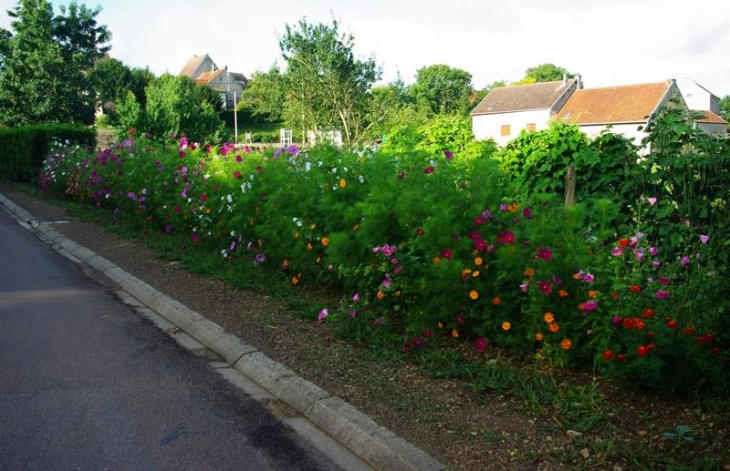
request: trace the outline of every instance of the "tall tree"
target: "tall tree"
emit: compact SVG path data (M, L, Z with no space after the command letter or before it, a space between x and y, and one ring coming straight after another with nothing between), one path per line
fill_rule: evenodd
M575 77L575 74L569 72L565 69L557 66L551 63L545 63L534 67L528 68L525 73L525 77L514 84L527 84L541 82L559 81L563 79L564 77L571 78Z
M460 69L440 64L423 67L417 71L416 81L411 87L411 94L421 109L433 114L464 114L469 111L470 100L472 92L472 77L470 73Z
M272 65L268 72L256 72L251 78L242 96L242 105L251 108L254 116L264 116L268 121L275 122L282 120L282 111L285 100L285 77L276 65Z
M287 93L284 109L284 120L305 131L320 128L337 127L342 131L344 143L349 147L355 146L363 137L363 115L367 112L370 88L382 75L373 59L362 61L354 58L354 39L352 35L340 34L337 20L330 24L310 24L303 18L296 26L286 25L286 30L279 43L282 54L287 63L286 79Z
M105 114L109 115L114 119L116 112L116 104L126 96L126 92L130 90L132 82L132 75L130 69L117 59L109 58L98 60L91 75L97 94L98 105L100 105Z
M15 34L0 28L0 54L2 58L0 73L0 122L9 125L27 124L42 122L74 122L88 124L93 122L95 99L93 84L89 77L95 62L111 48L106 44L111 37L106 27L97 25L96 20L100 7L92 10L73 1L67 7L61 6L59 15L54 16L52 5L47 0L19 0L18 5L7 13L12 18L11 27Z
M730 95L727 95L720 100L720 116L726 121L730 122Z

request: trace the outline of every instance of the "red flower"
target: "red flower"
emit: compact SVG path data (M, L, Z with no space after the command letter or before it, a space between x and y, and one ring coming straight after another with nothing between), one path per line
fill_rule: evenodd
M242 177L242 175L240 171L236 171L233 173L233 177L236 179L241 179Z
M435 170L435 168L433 166L429 166L425 168L424 171L425 174L430 174L434 172Z
M636 351L637 355L638 356L643 358L647 356L650 350L647 346L642 345L642 346L637 347Z
M687 326L682 329L682 333L686 335L691 335L695 333L695 329L694 327L690 325L691 326Z
M643 316L646 318L653 318L654 316L654 310L648 308L643 310Z
M621 239L620 238L618 242L620 246L624 247L628 246L630 242L628 239L624 238Z
M671 329L677 329L679 325L678 322L678 321L671 319L673 318L668 318L666 321L666 326Z
M453 257L453 253L451 249L446 248L444 249L443 249L441 253L444 258L446 259L450 259Z
M634 293L637 293L641 291L641 287L635 284L632 284L630 287L630 291Z
M611 349L606 349L602 355L602 359L605 360L611 360L614 358L614 354Z

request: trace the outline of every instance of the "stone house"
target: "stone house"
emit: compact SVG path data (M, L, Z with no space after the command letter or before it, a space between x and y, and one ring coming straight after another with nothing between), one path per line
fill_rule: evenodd
M191 77L195 80L197 84L204 85L219 93L222 101L225 105L225 109L234 109L235 104L241 100L241 94L248 84L248 80L243 74L239 73L229 72L227 66L221 69L215 63L208 54L203 55L197 55L190 59L178 75Z
M522 130L533 131L547 129L550 121L562 107L573 92L581 87L580 76L573 79L565 79L561 81L544 82L524 85L501 87L491 90L472 111L472 129L475 139L480 140L491 138L498 144L502 146L519 135Z

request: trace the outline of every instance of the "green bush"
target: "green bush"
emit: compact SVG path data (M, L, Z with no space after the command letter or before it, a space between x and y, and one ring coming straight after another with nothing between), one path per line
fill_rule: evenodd
M83 126L51 124L49 125L37 125L0 129L0 179L21 182L36 182L45 159L54 140L66 145L79 144L93 149L95 145L95 129Z

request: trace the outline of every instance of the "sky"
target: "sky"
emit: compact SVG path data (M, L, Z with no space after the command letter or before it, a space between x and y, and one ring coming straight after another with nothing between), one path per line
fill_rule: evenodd
M194 55L209 54L217 65L250 77L254 72L267 70L274 64L285 65L277 42L288 24L294 26L304 17L309 22L330 24L336 18L342 32L354 35L354 54L361 59L373 58L382 69L381 83L388 83L400 76L406 84L414 83L417 70L428 65L443 64L470 72L474 88L480 89L500 79L509 82L523 79L526 69L549 62L581 76L587 88L645 83L690 78L719 97L730 96L730 0L388 0L78 0L90 8L102 7L96 21L113 32L110 55L130 67L148 68L157 75L167 72L177 74ZM0 27L10 28L6 10L14 8L19 0L0 0ZM50 0L56 11L69 0Z

